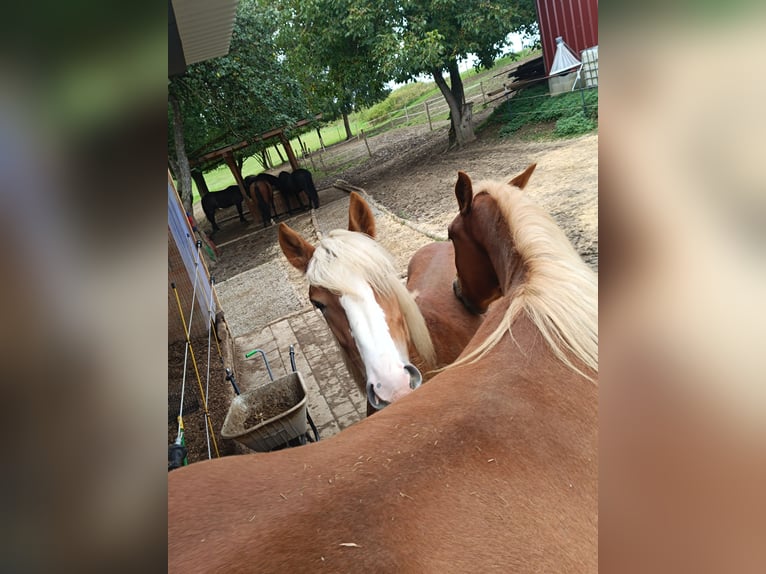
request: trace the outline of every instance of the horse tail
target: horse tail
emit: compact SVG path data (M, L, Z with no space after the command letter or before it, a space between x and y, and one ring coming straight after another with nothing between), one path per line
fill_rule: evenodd
M273 198L273 192L269 183L262 180L255 180L250 187L250 196L255 196L261 213L264 226L268 225L271 218L271 208L270 204L274 202L269 200Z

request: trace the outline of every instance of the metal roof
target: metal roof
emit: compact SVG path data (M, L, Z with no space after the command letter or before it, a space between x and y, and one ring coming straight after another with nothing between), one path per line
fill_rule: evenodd
M168 18L169 34L169 75L176 75L184 72L187 65L224 55L228 53L237 10L238 0L168 0L169 12Z

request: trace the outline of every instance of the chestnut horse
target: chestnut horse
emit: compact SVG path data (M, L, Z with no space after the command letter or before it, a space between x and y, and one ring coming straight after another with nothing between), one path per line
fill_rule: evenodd
M261 217L264 227L268 227L272 222L272 212L276 217L276 208L274 202L273 189L278 181L276 177L270 174L264 172L257 175L244 177L244 185L250 197L256 199L261 213Z
M483 316L457 301L453 289L453 280L456 276L455 255L452 243L448 241L428 244L418 250L411 259L408 266L407 288L412 292L428 327L436 353L436 367L443 367L453 362L463 350L482 322ZM535 162L510 181L510 185L524 189L536 167ZM428 380L428 374L424 372L424 378Z
M454 247L457 276L453 284L454 293L468 307L483 313L492 302L501 297L514 295L507 314L498 330L478 351L460 361L479 355L504 335L502 327L509 331L515 321L530 320L559 359L579 375L591 378L597 370L598 360L597 309L597 276L582 260L569 240L550 215L533 203L519 187L494 181L480 181L475 188L467 174L459 171L455 191L460 211L447 230ZM552 279L546 283L547 291L538 288L532 278L562 278L554 285ZM588 328L587 337L572 339L567 331L583 332Z
M470 187L459 181L461 212L451 226L461 287L473 288L461 256L481 246L495 265L489 273L496 274L504 292L487 309L485 319L456 364L437 374L429 383L326 441L276 452L223 457L174 470L168 477L168 564L170 572L208 571L233 572L381 572L390 573L455 572L596 572L598 564L597 533L597 388L589 354L595 329L595 293L578 257L551 219L522 201L516 217L508 219L504 201L481 193L469 198ZM568 363L587 373L588 379L575 372ZM505 194L512 186L499 186Z
M290 263L305 274L309 284L309 298L313 305L321 311L339 345L345 363L352 377L368 399L368 414L400 398L421 384L423 375L410 358L416 354L427 369L435 365L435 352L424 320L412 296L400 281L391 255L375 239L375 219L367 203L353 191L349 203L349 230L336 229L330 232L314 247L284 223L280 224L278 238L283 252Z

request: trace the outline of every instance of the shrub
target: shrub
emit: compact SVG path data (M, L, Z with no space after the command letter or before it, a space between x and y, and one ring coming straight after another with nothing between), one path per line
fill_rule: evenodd
M596 125L594 121L584 115L582 109L575 114L571 116L559 119L556 123L554 133L559 136L571 136L583 134L595 129Z
M588 90L582 93L574 92L558 95L554 97L549 96L547 83L542 83L523 90L513 98L497 107L488 123L501 124L499 134L504 137L511 135L525 125L543 123L555 121L562 122L562 127L554 132L559 136L581 133L594 129L596 125L592 118L597 117L598 95L597 90ZM583 98L588 112L587 117L583 110ZM583 130L578 132L568 131L575 129Z

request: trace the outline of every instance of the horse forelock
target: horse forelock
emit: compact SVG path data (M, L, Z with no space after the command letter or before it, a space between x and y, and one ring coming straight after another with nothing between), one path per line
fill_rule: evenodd
M306 277L311 284L324 288L338 295L347 294L357 294L360 281L367 283L373 291L386 298L395 297L407 324L411 340L421 357L430 365L435 364L435 351L423 317L413 297L399 279L393 258L379 243L365 234L340 229L336 229L325 235L317 246L307 269Z
M575 371L592 381L592 377L577 368L569 356L574 358L594 372L598 372L598 299L597 276L583 261L565 234L550 215L529 198L528 193L507 184L495 181L480 181L474 185L474 194L486 193L493 199L508 228L515 251L521 259L525 270L525 280L522 286L512 286L513 292L499 326L486 340L458 363L471 362L479 359L498 343L521 312L525 312L547 342L558 359Z

